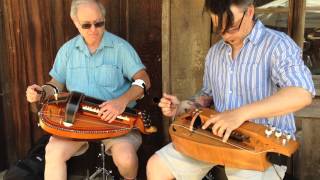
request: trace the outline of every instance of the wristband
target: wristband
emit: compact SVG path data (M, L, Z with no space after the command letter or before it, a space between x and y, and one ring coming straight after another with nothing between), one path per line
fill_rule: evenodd
M144 80L140 79L137 79L131 84L134 85L141 87L143 90L144 95L146 95L146 88Z
M41 86L43 89L45 86L49 86L53 89L54 93L53 95L54 95L56 101L58 98L59 89L55 86L53 84L47 83Z
M55 86L49 83L44 84L42 87L47 86L49 86L53 88L55 94L59 93L59 89Z

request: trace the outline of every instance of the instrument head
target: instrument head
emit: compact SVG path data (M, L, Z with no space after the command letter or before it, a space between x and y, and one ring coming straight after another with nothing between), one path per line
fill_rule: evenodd
M141 132L145 134L149 134L157 132L157 128L155 126L151 126L151 118L150 114L149 114L145 111L142 111L138 112L138 119L140 120L136 121L136 126Z

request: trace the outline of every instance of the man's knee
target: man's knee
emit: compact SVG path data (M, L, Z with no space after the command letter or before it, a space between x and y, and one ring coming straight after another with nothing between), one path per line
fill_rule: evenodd
M147 172L148 174L151 173L157 172L156 169L159 157L155 154L156 155L152 155L149 159L147 163L147 167L145 168L147 168Z
M127 153L118 153L113 155L113 160L117 167L128 169L133 169L137 167L138 165L138 159L137 155L135 151L130 151Z
M56 148L58 147L54 144L56 143L50 143L50 140L45 149L45 157L46 163L50 163L55 162L59 163L60 162L65 162L71 158L71 156L64 150L60 148Z
M147 177L149 180L162 179L174 179L174 177L170 170L168 168L165 164L157 154L154 154L154 155L150 157L147 163Z

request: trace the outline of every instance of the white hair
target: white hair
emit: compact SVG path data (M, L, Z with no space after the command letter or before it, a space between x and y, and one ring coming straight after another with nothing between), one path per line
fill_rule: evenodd
M75 18L77 17L77 13L79 5L91 3L95 3L99 8L101 13L105 18L106 13L105 7L103 5L100 1L96 0L73 0L71 4L71 8L70 13L71 18Z

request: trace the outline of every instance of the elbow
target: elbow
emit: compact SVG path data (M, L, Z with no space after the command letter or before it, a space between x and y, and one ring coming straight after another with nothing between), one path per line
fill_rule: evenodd
M151 87L151 82L149 81L146 86L146 90L149 90Z
M304 99L303 103L304 101L303 106L304 107L308 106L312 104L312 98L313 100L312 95L310 92L306 91L305 92L303 100Z
M312 103L312 98L313 100L311 93L308 92L308 94L306 98L306 106L313 104Z

